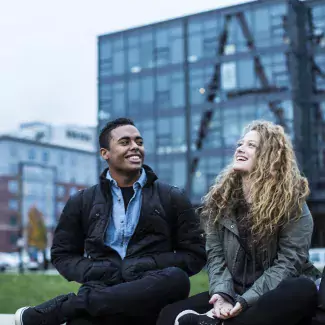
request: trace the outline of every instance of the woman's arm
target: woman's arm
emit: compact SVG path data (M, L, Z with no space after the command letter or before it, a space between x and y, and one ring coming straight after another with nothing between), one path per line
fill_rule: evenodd
M292 221L282 228L279 235L279 239L277 256L273 263L255 282L252 287L243 294L242 297L247 303L249 307L258 300L260 296L271 290L275 289L280 283L280 282L289 277L296 277L302 275L303 266L308 259L313 229L313 220L309 210L307 204L304 204L301 218L297 221Z
M235 297L235 294L233 282L231 274L227 267L224 254L223 245L222 234L220 230L216 229L213 233L207 235L206 241L207 263L207 267L209 279L209 291L211 296L216 293L225 295L231 297L234 301Z

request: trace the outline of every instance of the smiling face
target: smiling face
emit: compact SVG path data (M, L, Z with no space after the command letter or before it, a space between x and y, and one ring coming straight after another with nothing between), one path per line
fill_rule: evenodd
M256 131L249 131L238 143L237 151L235 151L233 168L234 170L245 174L249 174L253 169L256 159L256 151L260 144L260 134Z
M125 175L131 173L136 172L141 170L143 164L145 153L143 142L143 140L137 128L132 125L124 125L116 128L112 130L109 139L109 149L101 148L101 155L108 163L111 175L113 173L121 174Z

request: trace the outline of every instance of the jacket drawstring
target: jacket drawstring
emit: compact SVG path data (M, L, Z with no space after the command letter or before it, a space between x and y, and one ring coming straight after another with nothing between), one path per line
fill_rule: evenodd
M245 262L244 267L243 282L243 292L245 292L246 288L246 283L247 267L247 254L245 254Z
M252 252L253 264L253 268L254 282L256 279L255 280L256 275L256 259L255 250L255 246L253 242L252 247Z

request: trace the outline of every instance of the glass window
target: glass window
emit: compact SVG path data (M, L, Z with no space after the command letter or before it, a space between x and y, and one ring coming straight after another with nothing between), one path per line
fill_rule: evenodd
M102 77L107 77L111 76L112 72L112 62L111 60L108 60L104 61L100 61L99 64L99 76Z
M59 162L60 160L60 165L64 165L65 161L65 156L62 152L60 155L60 159Z
M169 76L165 75L161 75L157 77L157 84L156 103L158 108L161 109L166 109L170 108L170 94L169 87L170 87L169 83L170 79Z
M202 90L201 91L199 90L204 88L205 84L204 83L203 70L201 69L191 69L190 72L190 101L192 105L204 103L204 97L202 94Z
M154 66L153 49L153 39L152 32L150 31L144 31L140 36L140 41L141 47L140 49L141 53L140 57L141 63L141 67L151 68Z
M171 169L170 162L166 162L163 158L163 160L159 160L157 166L159 178L168 183L171 184L173 183Z
M172 82L170 86L171 88L171 97L172 107L176 108L177 107L183 107L185 104L185 89L183 73L174 73L172 76Z
M158 131L158 136L161 135L169 135L171 130L170 129L170 118L161 118L157 121Z
M129 100L130 102L137 101L139 100L140 94L139 80L137 79L132 79L129 83Z
M8 189L10 193L14 193L15 194L17 193L19 189L18 182L15 180L12 180L8 181Z
M208 186L207 181L206 175L202 172L202 169L198 168L194 175L192 185L192 193L196 196L203 196L207 191Z
M188 25L189 32L190 34L194 33L199 32L203 29L203 21L202 16L192 16L194 17L189 17L189 27Z
M274 115L271 110L268 103L263 102L259 102L257 105L257 117L258 119L262 119L275 122Z
M172 120L172 132L173 144L178 147L179 146L185 144L185 120L184 116L181 116L177 117L173 117Z
M239 60L237 66L238 70L239 88L245 89L254 88L255 86L255 80L254 63L252 59L247 59L249 60Z
M18 201L13 199L10 199L8 202L9 209L12 210L18 210Z
M119 75L124 73L124 52L122 51L117 51L119 52L114 52L113 57L113 74L115 75Z
M140 83L138 79L133 79L129 81L129 113L134 113L138 112L140 103Z
M12 157L16 157L17 155L17 150L16 152L17 148L17 147L10 146L9 149L11 158Z
M64 186L61 185L57 187L57 191L58 197L59 197L61 198L65 196L66 192L66 191Z
M112 88L110 84L101 84L99 87L99 100L111 100L112 96Z
M174 64L179 63L183 61L184 53L184 48L183 39L179 38L175 39L174 38L171 42L171 63Z
M59 214L62 213L63 210L65 206L65 203L63 202L57 202L57 211Z
M11 245L15 245L17 242L17 238L18 240L17 234L13 233L11 233L10 236L10 243Z
M197 34L192 36L189 38L189 55L191 59L191 61L196 61L197 59L201 59L203 55L203 45L202 36L201 34Z
M157 27L160 29L157 29L156 34L156 43L158 47L167 47L168 45L168 32L169 32L167 28L165 27Z
M12 226L16 226L17 224L17 216L11 216L10 219L10 225Z
M184 160L176 160L178 161L174 161L172 166L173 168L173 184L181 188L184 188L186 185L186 164Z
M121 116L125 115L126 110L125 105L125 98L124 83L117 83L113 84L113 108L115 116Z
M238 109L228 108L224 108L223 113L224 114L223 121L224 126L225 126L223 130L223 135L225 146L228 147L234 148L235 147L237 142L241 135L241 132L239 122L239 118L240 118Z
M76 187L71 187L69 191L69 194L70 196L75 194L78 190Z
M159 48L155 50L155 54L156 62L157 66L162 66L168 64L169 60L170 52L169 53L169 48L165 47L163 48Z
M149 76L147 77L143 77L141 80L141 97L143 102L148 104L152 104L154 101L154 86L153 81L154 83L153 77Z
M99 56L101 60L104 59L109 59L111 57L112 53L112 46L110 41L106 39L107 40L101 40L99 44Z
M202 16L189 18L189 57L188 59L191 63L204 57L215 57L217 50L217 43L218 37L221 32L220 21L217 17L215 13Z
M185 104L185 97L184 84L183 80L176 80L178 81L174 81L172 85L171 94L172 107L176 108L177 107L183 107Z
M123 37L122 34L117 34L119 35L116 35L112 42L113 42L113 45L114 51L118 51L123 49L124 43Z
M36 150L34 148L30 148L32 149L29 149L28 154L28 159L32 161L36 159Z
M204 57L215 57L217 54L217 40L216 36L212 36L214 37L206 37L204 40L203 45Z
M155 133L153 129L146 129L142 132L141 132L144 139L144 144L146 151L146 153L154 153L155 151Z
M46 163L49 161L49 152L45 151L43 151L42 158L43 162Z
M208 128L208 130L206 138L204 145L207 148L217 148L221 147L222 142L221 129L222 131L220 120L221 122L220 115L220 110L216 109L213 115L212 120Z
M222 167L222 157L220 156L215 156L213 157L208 157L207 160L207 167L206 165L207 174L212 175L212 179L215 179L218 175Z
M236 88L237 88L236 66L236 63L234 62L226 62L221 65L221 86L223 90L230 90Z
M156 33L156 39L154 53L155 59L157 66L161 66L165 65L169 63L174 64L179 63L183 61L184 50L183 36L182 26L178 23L171 23L173 24L163 25L157 26Z
M255 10L255 31L258 37L258 33L261 32L267 32L270 28L269 9L270 8L257 8L259 9Z
M139 48L130 48L128 51L128 64L129 70L136 67L140 67L140 53Z

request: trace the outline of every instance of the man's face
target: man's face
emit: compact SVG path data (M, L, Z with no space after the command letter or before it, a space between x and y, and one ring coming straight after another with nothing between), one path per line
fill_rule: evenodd
M145 151L142 138L137 128L131 125L124 125L116 128L111 131L111 136L109 144L109 149L101 148L101 156L108 162L110 170L113 170L117 172L122 172L123 174L136 171L141 170L144 161Z

